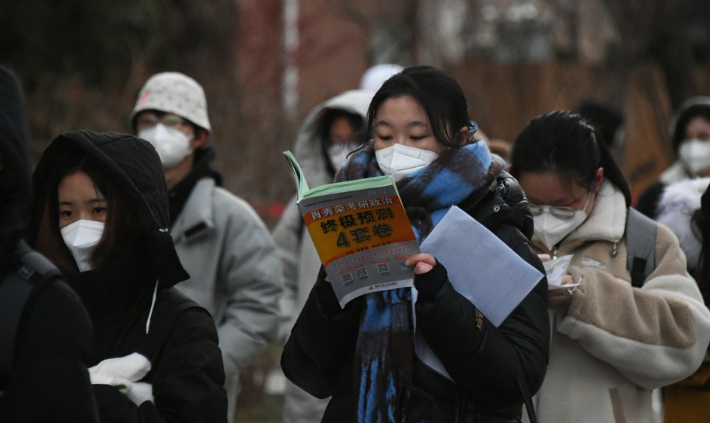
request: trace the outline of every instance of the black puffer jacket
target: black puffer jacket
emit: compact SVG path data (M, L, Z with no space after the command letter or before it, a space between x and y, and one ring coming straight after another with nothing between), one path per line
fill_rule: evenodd
M549 355L549 323L547 309L547 282L544 278L499 327L494 327L484 316L482 327L478 328L476 316L478 312L474 305L454 290L442 265L437 265L431 272L415 277L415 285L420 292L416 308L417 326L456 382L452 383L417 361L414 367L414 384L434 398L433 405L424 415L427 422L514 422L520 419L524 399L518 381L526 381L530 391L533 395L542 384ZM332 397L322 422L351 421L356 414L357 394L354 390L353 363L363 297L352 301L342 311L322 272L293 330L282 356L282 368L289 379L316 397ZM494 233L517 254L542 272L542 264L527 243L532 231L532 220L524 195L514 179L503 173L490 188L474 194L458 205ZM505 283L505 274L499 279L490 283Z
M0 312L0 413L0 423L63 422L97 422L98 418L86 369L91 339L91 327L87 313L77 295L60 279L58 270L42 257L32 252L21 239L29 220L28 213L31 197L31 173L28 155L28 140L23 98L18 81L9 70L0 67ZM19 301L8 292L18 287L26 289L27 295L23 308L12 309ZM29 254L34 256L31 264L26 259Z
M168 202L164 174L157 154L149 143L131 135L78 131L65 134L55 139L45 152L35 172L33 183L35 188L37 201L33 214L35 230L46 214L42 212L52 191L57 189L56 163L61 163L66 155L88 155L88 160L97 161L133 212L140 235L134 243L104 265L71 278L69 282L84 302L94 324L94 340L90 362L92 366L108 358L123 357L137 351L148 358L152 366L147 376L140 381L151 384L155 400L136 405L117 389L109 385L93 385L101 422L226 422L226 394L223 388L224 372L215 326L208 312L170 287L188 276L180 264L168 231ZM157 294L153 301L154 289Z

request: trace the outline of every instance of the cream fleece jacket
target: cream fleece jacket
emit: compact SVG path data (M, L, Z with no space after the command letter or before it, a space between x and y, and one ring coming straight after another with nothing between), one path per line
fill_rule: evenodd
M662 224L657 224L656 269L648 276L642 288L632 288L626 265L626 241L623 237L627 211L623 194L605 180L596 198L595 207L588 219L561 242L556 251L549 252L542 244L533 239L535 251L559 255L574 254L568 272L577 280L582 277L582 282L572 297L567 316L554 316L551 357L545 382L535 399L539 422L611 423L655 422L657 418L651 407L651 390L675 382L692 374L701 364L710 340L710 312L705 306L696 283L687 273L685 257L673 233Z

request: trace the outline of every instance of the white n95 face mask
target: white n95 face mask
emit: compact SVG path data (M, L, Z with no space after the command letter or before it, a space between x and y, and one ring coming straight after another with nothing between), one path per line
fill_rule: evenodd
M679 156L680 160L693 175L696 175L710 169L710 141L704 141L696 139L682 142L679 151Z
M335 143L327 148L327 155L334 170L338 170L342 164L347 159L347 155L352 151L358 148L358 145L353 143Z
M104 223L99 221L85 220L79 220L66 226L60 230L63 239L70 251L80 271L83 272L91 270L93 266L91 262L92 256L96 246L102 237L104 229Z
M161 160L164 169L169 169L179 164L185 157L191 153L190 142L193 135L188 135L176 128L168 127L161 123L152 127L142 130L138 134L139 137L151 143L156 150Z
M438 154L434 152L400 144L393 144L393 145L376 151L375 153L379 168L386 175L392 175L396 181L398 181L410 174L425 167L438 158Z
M583 223L587 217L585 210L575 210L572 218L566 219L562 219L552 214L550 210L550 206L538 206L542 208L540 215L533 216L534 224L534 231L533 238L538 240L544 244L550 251L569 234Z

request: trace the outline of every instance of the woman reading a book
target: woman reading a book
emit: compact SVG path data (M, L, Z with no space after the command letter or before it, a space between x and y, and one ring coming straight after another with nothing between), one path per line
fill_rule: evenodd
M572 255L570 264L561 281L571 287L550 290L549 305L554 314L551 357L547 376L536 398L539 420L551 423L574 422L655 422L660 420L652 405L652 390L679 380L693 373L701 364L710 338L710 314L695 282L687 273L685 260L676 238L668 228L651 221L630 209L630 190L621 172L595 130L578 115L563 111L554 111L533 119L522 129L513 147L511 171L519 180L530 202L534 218L533 248L539 253L548 254L553 258ZM634 229L645 222L641 230Z
M415 268L416 303L412 305L412 291L406 288L368 294L351 301L342 310L322 270L285 347L281 363L287 377L312 395L322 398L332 396L322 422L515 422L521 419L523 403L540 387L546 371L549 342L546 281L543 277L502 324L496 328L476 306L453 289L444 267L429 253L412 256L406 264ZM415 65L390 78L375 95L368 111L368 130L371 140L351 155L336 176L336 182L393 174L413 230L421 243L452 205L458 206L490 230L523 259L542 271L542 264L527 244L532 232L532 218L516 181L503 171L504 162L473 136L476 126L469 120L467 102L457 82L435 68ZM450 379L429 367L414 352L415 321L417 338L422 336L446 369ZM507 284L505 273L486 283Z
M90 374L99 417L102 422L226 422L227 400L223 386L225 378L215 325L209 313L170 287L188 277L179 260L167 228L169 220L166 182L158 154L148 142L130 135L75 130L57 137L45 151L33 176L34 199L31 243L60 268L85 305L93 324L92 352L89 358Z

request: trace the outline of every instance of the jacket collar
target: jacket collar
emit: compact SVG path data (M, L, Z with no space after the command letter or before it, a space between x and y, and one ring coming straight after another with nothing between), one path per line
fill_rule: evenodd
M180 215L171 231L172 236L176 243L181 242L184 240L190 241L198 238L204 235L214 227L213 206L212 199L214 190L216 185L214 179L207 177L199 180L195 185Z
M623 193L615 187L612 183L605 179L596 197L594 209L588 219L578 228L574 231L563 241L564 243L583 242L590 240L604 240L612 242L616 242L620 241L624 234L626 223L626 219L628 211Z
M676 161L676 162L663 172L659 178L659 179L663 184L667 185L684 180L685 179L693 177L687 173L683 167L680 161Z

